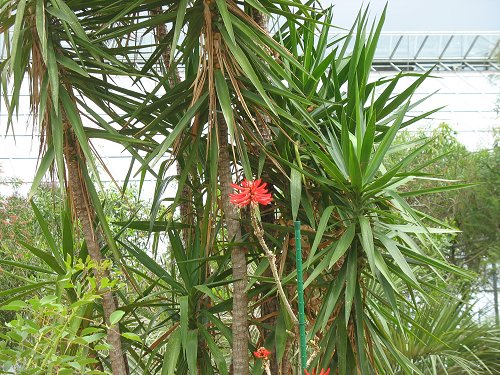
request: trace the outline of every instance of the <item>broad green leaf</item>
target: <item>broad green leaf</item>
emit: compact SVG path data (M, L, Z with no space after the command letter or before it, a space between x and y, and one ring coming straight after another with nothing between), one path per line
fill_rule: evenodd
M53 272L47 269L29 264L21 262L16 261L12 261L0 259L0 265L4 265L21 268L32 271L44 273L49 274L53 274Z
M142 343L142 340L140 336L134 333L130 332L125 332L121 334L123 337L129 340L130 340Z
M179 299L180 328L182 345L183 346L185 355L187 355L187 339L189 328L189 296L180 296Z
M313 329L308 332L308 338L313 337L320 328L323 332L329 320L334 309L337 305L341 293L344 288L346 279L346 271L348 265L344 264L341 269L338 275L330 285L329 289L325 295L324 302L322 306L314 324Z
M178 44L179 39L184 22L184 20L188 3L188 0L179 0L178 5L176 20L174 26L174 33L171 50L170 57L170 66L173 63Z
M27 307L28 306L26 302L19 300L14 300L16 301L12 301L6 305L0 306L0 310L9 311L19 311Z
M347 273L346 277L345 298L345 303L344 307L345 311L345 326L347 327L350 318L354 295L356 288L358 285L358 258L357 247L355 246L351 248L347 257Z
M304 283L304 289L308 287L328 266L328 259L327 257L323 257L319 264L316 265L311 273L307 279Z
M412 96L415 91L431 73L432 69L423 74L411 85L402 92L395 96L394 99L381 110L377 117L378 119L382 119L395 111L400 106Z
M63 55L58 55L57 58L57 62L63 66L64 67L81 75L85 77L90 77L88 73L79 65L73 60Z
M207 310L202 310L202 314L207 317L208 320L214 325L230 344L232 343L232 331L218 318Z
M32 295L35 291L40 290L54 284L52 281L39 281L39 282L18 287L2 291L0 291L0 297L4 297L6 296L11 298L0 301L0 306L6 305L13 301L28 295Z
M400 110L398 116L394 123L389 130L384 136L382 140L378 146L375 152L368 165L367 169L365 173L365 182L371 182L371 181L378 170L386 154L393 142L399 129L402 122L406 114L409 103L408 101Z
M211 334L207 331L205 327L200 326L200 330L204 337L211 355L216 363L218 369L218 373L222 375L227 375L229 374L223 352L215 342Z
M197 375L197 370L198 370L197 366L198 350L199 345L198 344L198 330L197 329L193 330L189 330L187 333L185 350L185 354L187 359L189 374L192 375Z
M15 21L12 36L12 43L10 63L11 65L11 70L15 69L16 65L20 65L19 60L18 54L21 50L21 43L23 42L21 32L23 26L24 18L24 14L26 6L27 0L20 0L17 4L16 10Z
M61 275L65 275L66 273L62 266L58 262L55 257L50 254L49 253L34 247L31 245L19 239L18 242L32 253L43 261L51 268L57 273Z
M355 235L355 224L351 224L344 232L341 237L336 244L332 253L329 263L328 268L330 268L344 255L347 250L351 245Z
M43 178L53 163L54 159L54 148L50 145L45 152L41 160L34 177L33 180L28 197L30 201L36 192Z
M56 115L59 115L59 100L60 80L57 62L53 41L49 38L48 42L47 57L47 61L46 65L50 84L50 89L53 106Z
M350 148L349 157L349 173L351 182L354 189L356 193L360 193L362 189L363 179L361 170L361 166L355 150L351 144Z
M50 0L55 7L48 8L47 10L58 17L63 21L68 23L71 28L79 38L88 41L89 39L85 31L81 25L76 15L66 3L62 0Z
M48 48L47 43L47 35L45 9L45 0L36 0L36 8L35 12L36 24L36 28L39 40L40 40L40 45L41 49L42 57L45 63L47 63L48 54L47 53Z
M361 370L360 373L366 374L370 372L370 366L368 361L366 357L366 352L364 346L366 341L365 336L365 316L361 294L361 290L358 285L355 292L354 303L355 304L354 308L356 323L356 341L357 349L359 354L358 357L360 363L359 366Z
M91 335L83 336L82 339L88 344L93 343L106 337L106 334L104 333L96 333Z
M226 0L216 0L217 7L222 17L223 22L226 29L233 43L236 43L229 11L227 7Z
M174 292L181 293L185 292L184 287L173 278L166 269L159 264L140 248L129 243L125 244L122 242L120 242L130 254L131 254L145 267L155 275L162 280L168 283L170 287Z
M404 225L388 224L384 224L389 228L395 231L399 231L407 233L412 233L416 234L421 233L428 233L445 234L458 233L461 231L456 229L440 228L434 228L422 226L412 225Z
M117 324L123 317L125 314L125 312L121 310L115 310L110 316L110 324L113 325Z
M296 221L298 213L301 199L302 183L302 175L299 170L295 168L291 168L290 183L291 198L292 216L292 220Z
M278 315L274 333L275 334L276 350L276 356L278 363L282 363L281 362L285 353L287 340L288 340L288 334L285 319L286 314L284 309L280 309Z
M414 281L416 285L420 285L419 284L412 270L408 264L406 260L399 249L396 242L385 236L377 233L376 237L379 239L390 254L396 263L406 275Z
M402 192L398 194L402 197L422 196L420 195L432 194L451 191L456 190L473 187L478 185L473 183L469 183L467 184L457 184L445 186L430 188L426 189L414 190L406 192Z
M316 252L317 249L321 242L324 233L331 215L335 206L328 206L324 211L322 215L316 231L315 239L311 248L306 265L306 269L307 269Z
M361 243L364 250L367 255L369 265L373 275L375 276L377 275L377 271L375 259L375 250L371 225L370 220L363 216L360 216L358 220L360 225L361 233Z
M225 79L221 71L217 69L214 74L215 78L215 83L217 94L218 99L226 122L231 139L235 139L234 130L234 123L233 110L228 87Z
M50 248L54 256L57 260L60 265L64 264L64 260L61 253L60 249L57 244L52 234L48 224L44 216L40 211L32 199L30 202L32 209L35 214L35 216L44 236L44 240L46 241Z
M166 345L165 352L163 358L163 362L161 375L174 375L177 367L177 364L181 348L181 334L180 329L176 329L169 337Z
M218 301L222 299L221 298L215 295L211 288L210 288L206 285L200 284L193 287L195 288L209 297L210 297L210 299L214 301Z
M261 4L259 0L246 0L246 2L258 11L264 14L270 15L268 14L270 14L266 8Z
M103 330L102 328L92 327L88 327L81 330L80 334L83 336L84 336L95 333L100 332L104 331Z
M342 310L339 315L337 325L336 323L337 331L336 339L337 343L336 348L338 352L338 369L339 373L346 374L348 373L347 366L347 350L348 334L346 328L348 321L345 321L345 317L349 316L345 311L342 315Z

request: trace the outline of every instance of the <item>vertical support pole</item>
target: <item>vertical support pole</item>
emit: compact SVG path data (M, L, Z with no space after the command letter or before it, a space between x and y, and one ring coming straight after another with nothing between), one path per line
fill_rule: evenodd
M299 220L294 222L295 233L296 255L297 282L298 298L298 314L299 326L300 348L300 357L301 375L303 374L307 364L306 339L305 324L304 299L303 276L302 251L301 246L301 233L300 229L301 223Z

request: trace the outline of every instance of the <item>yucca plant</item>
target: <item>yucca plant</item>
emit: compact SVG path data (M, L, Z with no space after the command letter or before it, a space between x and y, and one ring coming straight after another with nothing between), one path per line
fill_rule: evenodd
M473 310L474 306L453 298L440 295L435 298L430 298L427 303L417 311L408 310L404 312L413 317L413 321L408 325L408 336L403 338L397 330L391 329L391 340L401 353L411 360L422 373L445 374L496 374L500 373L498 358L500 354L500 332L492 325L478 323L475 319ZM395 363L394 367L395 373L404 373Z
M303 27L291 30L283 25L279 35L295 51L297 60L307 64L307 68L319 75L304 82L296 71L296 84L309 88L310 106L307 111L290 103L288 107L289 116L283 115L283 121L300 118L304 125L294 133L287 133L287 128L283 127L275 150L269 148L267 153L289 171L289 178L284 178L279 170L270 163L263 165L276 189L278 211L283 223L298 217L305 226L304 235L310 237L310 243L306 245L306 294L309 298L309 337L311 344L312 366L320 368L335 368L340 374L381 372L391 373L391 362L397 362L403 371L420 373L419 369L390 342L388 326L394 322L405 338L405 322L412 318L399 311L406 303L417 309L417 301L425 301L428 296L423 287L428 281L420 276L429 272L453 272L467 278L466 273L447 264L441 257L432 237L431 233L452 233L456 230L411 208L404 198L432 191L410 191L398 192L398 188L416 177L425 178L419 167L408 170L410 164L426 146L425 140L413 150L409 144L407 153L390 170L383 167L386 156L398 147L393 142L398 131L423 117L408 118L408 111L419 103L411 103L411 95L429 74L408 74L415 77L414 83L399 93L394 90L402 74L370 83L369 73L383 19L367 34L366 13L361 13L355 26L348 35L335 41L332 46L327 42L328 26L305 21ZM278 252L285 247L287 228L282 228L282 237L275 242ZM283 341L276 342L278 355L283 355L284 345ZM465 187L457 185L432 190L436 192ZM290 266L285 282L291 281L295 271ZM278 99L286 103L286 95ZM311 30L319 30L319 37Z

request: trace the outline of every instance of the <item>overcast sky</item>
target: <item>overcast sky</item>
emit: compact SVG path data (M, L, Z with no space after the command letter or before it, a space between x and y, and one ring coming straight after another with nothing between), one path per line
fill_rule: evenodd
M334 3L335 7L334 23L339 26L350 28L357 13L363 5L370 4L370 8L373 15L380 14L385 4L388 3L388 16L385 23L384 31L500 31L500 0L373 0L369 1L355 0L320 0L323 7Z

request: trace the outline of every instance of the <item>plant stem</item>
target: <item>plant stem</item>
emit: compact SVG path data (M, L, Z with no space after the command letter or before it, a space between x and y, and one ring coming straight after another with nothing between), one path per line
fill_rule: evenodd
M256 212L254 207L251 207L251 220L255 235L256 236L268 259L271 270L277 287L278 293L281 298L290 317L297 330L299 326L299 322L293 311L293 310L284 291L280 280L276 265L276 258L275 254L271 252L266 243L264 239L264 231L261 226L257 218Z
M271 375L270 365L270 361L271 360L267 359L263 361L264 368L266 375Z

